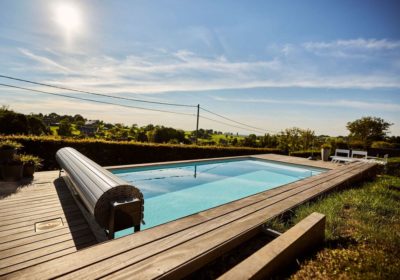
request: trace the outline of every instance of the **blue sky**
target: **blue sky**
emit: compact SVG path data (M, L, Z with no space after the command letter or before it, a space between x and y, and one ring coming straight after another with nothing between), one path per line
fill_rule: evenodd
M391 133L400 136L400 3L396 1L157 1L79 1L3 0L0 5L0 74L19 77L52 84L120 96L167 102L198 104L231 118L273 132L294 126L313 129L317 134L346 135L346 122L365 116L377 116L393 123ZM155 123L187 129L195 129L195 117L152 112L70 100L18 90L0 87L0 103L25 113L31 112L81 114L89 118L99 118L111 122L136 123L140 125ZM252 132L201 119L200 127L243 133ZM73 93L15 82L0 78L0 82L88 98L95 98L81 93ZM193 109L151 106L149 107L195 113ZM123 104L150 106L126 101ZM203 112L206 117L216 117Z

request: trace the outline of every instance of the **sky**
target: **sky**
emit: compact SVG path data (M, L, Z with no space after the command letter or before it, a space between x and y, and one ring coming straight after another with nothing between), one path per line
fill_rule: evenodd
M0 5L0 74L69 88L122 97L192 105L200 104L202 108L273 134L290 127L310 128L317 134L347 135L346 123L365 116L380 117L393 124L390 129L391 135L400 135L400 1L341 0L267 1L215 1L211 0L195 1L171 0L166 1L44 0L1 0ZM89 119L101 119L108 122L145 125L151 123L192 130L196 127L196 108L158 105L107 98L41 86L0 78L0 83L130 106L178 112L188 115L151 111L79 100L0 86L0 105L7 105L15 111L26 113L80 114ZM258 132L201 110L200 127L243 134Z

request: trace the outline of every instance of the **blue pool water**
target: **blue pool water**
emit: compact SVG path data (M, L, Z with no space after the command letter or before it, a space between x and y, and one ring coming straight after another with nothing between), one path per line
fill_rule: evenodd
M140 189L143 193L145 201L144 210L144 219L146 223L141 229L150 228L192 214L280 186L321 173L323 169L284 164L276 162L260 160L231 160L215 161L204 163L195 162L184 164L179 164L129 169L113 170L111 172ZM132 232L132 230L120 231L117 236L125 235Z

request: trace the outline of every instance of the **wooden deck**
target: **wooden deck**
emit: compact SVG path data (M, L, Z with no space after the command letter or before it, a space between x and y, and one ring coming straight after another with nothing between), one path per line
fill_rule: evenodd
M25 182L21 184L0 182L0 193L2 197L0 204L0 275L6 274L27 267L72 253L96 243L94 238L63 180L58 179L58 172L41 172L36 174L33 182ZM55 228L48 230L41 230L37 227L41 221L48 224L51 219L61 223Z
M268 160L276 161L284 163L287 163L301 165L309 166L317 168L331 169L335 169L341 166L340 164L335 164L331 162L326 162L319 160L318 161L314 160L310 160L298 157L289 156L274 154L263 154L259 155L254 155L250 157Z
M257 157L333 169L322 174L267 191L208 210L156 227L152 228L118 239L106 242L78 251L76 246L70 246L67 254L54 255L59 252L52 251L53 257L48 258L44 254L43 263L37 264L27 257L21 261L15 260L21 255L27 254L31 249L20 250L13 243L15 238L9 235L7 240L1 239L1 246L11 246L14 259L6 253L7 249L0 251L0 275L8 279L44 279L60 277L66 279L80 278L139 279L168 278L182 278L258 233L262 224L266 221L294 207L335 188L346 185L374 174L375 165L361 162L341 166L320 162L314 162L303 159L273 155L256 156ZM48 199L53 198L52 203L57 204L57 197L61 200L65 200L68 196L66 192L54 191L52 196L44 198L39 194L43 186L37 185L38 192L33 188L25 193L20 203L30 215L37 217L41 215L32 214L33 209L24 205L23 201L32 201L31 197L37 197L36 205L42 206L43 200L49 203ZM0 201L0 212L4 209L14 211L15 206L10 200L17 199L17 195ZM68 221L76 223L72 226L78 228L77 221L81 220L80 226L85 224L82 218L75 217ZM93 244L94 239L90 239L87 243L81 241L82 245ZM30 223L25 231L32 230L32 222L29 217ZM46 245L44 251L56 245ZM87 231L83 236L93 238ZM47 218L56 216L46 212ZM27 238L35 238L31 231ZM0 222L6 222L2 215ZM40 209L33 213L42 213ZM70 238L68 244L73 245ZM8 271L13 264L14 269ZM65 241L58 241L57 245ZM19 265L16 272L15 265ZM73 231L85 231L86 229Z

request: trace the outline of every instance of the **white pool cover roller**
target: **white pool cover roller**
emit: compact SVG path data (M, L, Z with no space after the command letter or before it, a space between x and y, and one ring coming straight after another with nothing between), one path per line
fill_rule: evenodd
M85 156L73 148L68 147L57 150L56 159L61 168L65 171L67 176L86 207L100 226L106 229L114 227L114 223L125 224L131 224L130 226L140 227L140 223L143 219L143 206L144 204L143 195L140 190L124 181ZM114 206L128 204L134 201L137 203L135 207L120 209L120 216L116 216ZM118 231L125 226L116 226ZM130 221L121 221L121 219L127 219Z

